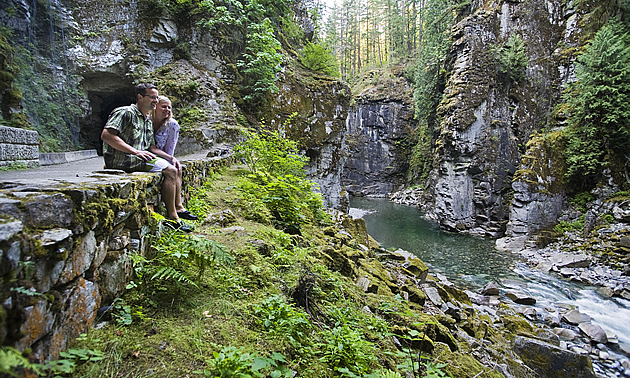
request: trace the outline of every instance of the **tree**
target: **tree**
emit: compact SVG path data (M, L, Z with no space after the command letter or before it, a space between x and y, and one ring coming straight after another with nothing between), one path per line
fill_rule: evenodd
M586 52L578 56L575 73L578 80L569 85L563 96L568 114L567 147L565 153L567 168L566 176L574 188L580 191L592 188L602 177L604 168L610 167L609 162L619 156L624 157L628 147L630 130L630 49L630 39L624 26L616 20L611 20L597 32L592 42L586 46ZM627 170L627 156L625 165Z
M242 69L242 72L246 80L245 85L242 89L244 100L252 100L256 103L263 102L267 93L275 93L278 89L275 83L276 79L276 75L279 71L283 56L280 51L281 45L279 41L274 37L273 29L270 20L266 19L261 23L255 23L248 26L248 31L246 45L246 51L243 55L243 59L238 61L237 66Z
M321 72L330 76L339 77L338 67L338 63L335 57L328 48L320 44L308 42L304 47L303 51L300 57L300 60L305 67L313 71Z

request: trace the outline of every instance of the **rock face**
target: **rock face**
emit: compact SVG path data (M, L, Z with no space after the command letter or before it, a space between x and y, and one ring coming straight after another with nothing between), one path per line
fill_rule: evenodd
M14 0L0 0L0 22L14 30L13 44L25 46L29 58L39 59L37 76L58 91L60 87L74 95L66 95L67 107L77 110L77 117L65 117L68 139L86 149L101 149L100 133L112 109L135 102L134 85L139 82L151 82L157 85L161 93L172 99L174 117L181 123L180 138L175 154L182 155L224 144L228 148L240 140L239 128L246 124L244 113L249 113L237 95L235 61L244 48L244 43L221 43L208 32L200 29L193 18L147 15L142 2L127 3L99 1L88 3L82 0L61 3L53 0L51 6L37 9L37 4ZM347 85L329 77L307 81L288 64L281 73L278 97L272 99L271 114L264 121L281 125L295 111L302 122L299 138L306 139L305 150L311 157L308 176L318 183L326 203L333 207L344 208L345 198L340 183L343 166L344 132L350 93ZM313 26L302 3L297 2L296 9L300 24L312 33ZM61 35L72 41L72 45L56 39ZM45 96L40 102L55 102ZM242 40L243 36L233 35L233 40Z
M346 141L348 153L343 175L343 183L350 194L360 196L370 195L384 197L404 186L407 166L405 151L401 146L414 127L413 116L413 108L409 85L403 77L381 78L375 70L366 74L365 80L372 78L379 81L386 80L386 84L373 83L357 96L355 104L350 109L347 120Z
M562 199L554 194L543 195L541 190L534 191L529 187L530 181L517 181L512 185L513 176L521 164L527 164L521 157L530 134L546 124L550 113L560 93L562 83L566 81L568 68L558 45L575 46L573 10L561 1L528 0L520 2L502 2L495 6L473 9L473 13L462 19L452 30L451 72L438 112L442 120L437 131L436 155L430 182L432 200L423 207L428 217L437 221L445 228L485 236L501 236L506 229L513 234L520 234L547 224L558 211ZM501 46L514 34L524 41L524 54L528 63L519 69L523 75L520 79L501 74L500 66L491 46ZM510 190L514 190L513 211L509 210ZM550 174L543 183L560 179ZM509 219L511 227L506 226Z

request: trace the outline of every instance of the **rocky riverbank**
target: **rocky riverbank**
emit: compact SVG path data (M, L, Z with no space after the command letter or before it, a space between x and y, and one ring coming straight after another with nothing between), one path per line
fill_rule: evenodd
M610 214L607 225L591 226L593 230L586 236L584 231L568 232L542 248L540 240L529 236L497 239L497 249L518 254L525 259L526 268L544 275L598 288L596 292L604 298L623 301L630 299L630 278L628 274L628 254L630 243L630 228L625 221L625 207L623 203L608 204L602 215ZM523 316L533 323L557 336L545 341L561 349L589 357L596 375L602 377L630 376L630 346L619 341L618 335L606 331L589 316L580 312L578 306L561 303L550 303L530 295L526 282L502 279L490 283L478 292L465 291L474 305L476 310L489 316L496 316L497 310L507 307ZM424 193L420 188L410 188L390 196L390 201L400 204L416 206L421 203ZM573 212L562 219L566 222L575 221L582 214ZM439 277L442 284L449 284L445 277ZM567 289L562 294L571 298L571 293ZM589 218L604 218L593 214Z
M587 315L582 313L574 306L563 304L538 304L537 298L527 294L527 283L506 279L490 282L477 292L462 290L440 274L430 274L427 282L420 285L427 299L422 310L435 316L442 316L451 320L449 327L454 337L469 344L471 353L480 361L492 361L493 365L500 362L494 359L499 355L520 359L540 377L556 377L560 369L571 376L588 377L611 377L630 376L630 363L628 346L619 343L617 335L607 332ZM502 334L512 342L509 348L497 339L497 334ZM516 376L514 371L508 368L503 369L494 367L507 377ZM537 360L541 355L552 356L548 364L542 364ZM483 323L486 328L480 332L478 319L484 319ZM578 364L582 370L572 371L567 367ZM394 255L403 255L408 252L397 250ZM587 367L592 365L592 370Z

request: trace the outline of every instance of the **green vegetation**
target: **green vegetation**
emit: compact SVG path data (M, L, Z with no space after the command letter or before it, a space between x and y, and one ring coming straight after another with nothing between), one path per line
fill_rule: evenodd
M510 81L517 82L523 79L525 75L525 69L527 65L527 58L525 55L525 46L521 37L516 34L511 34L508 40L500 47L494 49L495 58L499 64L499 71L509 79Z
M247 29L248 37L246 43L245 52L242 59L237 62L237 67L239 67L245 79L245 84L241 90L243 100L247 101L251 100L255 104L264 104L266 101L266 95L270 93L275 93L279 90L275 84L276 79L276 75L280 70L280 64L283 59L283 55L279 52L281 44L274 36L272 25L269 19L265 19L260 23L248 25Z
M566 221L560 221L555 225L553 230L559 234L563 234L567 232L571 232L582 231L584 228L584 223L585 217L583 214L578 220L570 222Z
M240 90L243 100L252 107L257 107L265 104L268 95L278 90L275 83L284 56L281 51L282 46L274 30L286 30L288 35L293 35L294 26L290 16L292 12L288 0L277 1L259 0L228 0L222 1L204 0L199 3L198 11L202 13L202 18L197 24L200 28L210 31L224 41L229 50L239 51L236 57L236 66L241 77Z
M40 152L63 151L77 149L79 141L78 119L81 113L78 104L78 78L65 60L65 47L59 34L51 30L51 40L37 46L32 45L21 45L14 42L15 38L7 28L0 26L0 94L2 98L2 105L0 109L0 124L13 127L36 130L40 135ZM58 14L41 16L50 19L51 29L59 22ZM44 7L43 13L49 11Z
M104 355L100 350L81 348L72 348L60 353L59 359L50 362L44 365L29 361L28 357L28 353L21 353L14 348L3 346L0 349L0 372L3 376L22 377L21 372L31 372L38 376L53 377L58 378L71 376L82 365L92 363L97 363L105 359ZM80 342L86 340L84 333L76 340ZM97 339L93 339L90 341L97 344L101 341Z
M307 68L313 71L322 73L330 76L339 77L338 64L336 57L332 54L331 50L320 44L308 42L305 46L300 57L300 62Z
M322 197L311 190L317 185L311 181L305 178L304 168L307 158L297 153L297 142L282 138L278 131L262 131L258 133L245 132L246 141L234 147L235 157L243 160L249 169L250 173L242 178L237 185L241 193L236 205L246 209L255 204L255 211L249 213L248 218L264 221L270 214L274 224L284 229L297 232L302 224L315 221L321 222L325 221L327 217L322 207Z
M408 75L414 85L414 95L416 112L415 116L420 121L432 126L435 118L435 111L442 97L443 87L445 82L444 73L442 69L447 50L450 44L447 32L451 27L454 20L453 2L446 0L435 0L427 3L426 7L422 9L422 18L425 25L422 37L422 41L416 59L410 69Z
M568 115L567 144L565 155L567 166L566 178L569 182L569 187L579 192L592 189L601 179L605 169L610 169L614 175L617 170L627 170L627 163L623 163L628 144L630 140L630 109L627 105L630 101L630 39L627 29L618 21L611 19L595 36L591 43L586 47L586 51L578 57L576 68L577 81L569 85L563 97L567 104L561 110ZM610 164L620 156L622 164Z
M583 213L587 211L587 207L588 203L594 200L596 198L589 192L584 192L576 194L571 200L570 203L574 206L581 212Z
M411 134L410 140L415 143L411 149L411 153L409 157L408 182L417 183L424 183L428 177L432 164L431 136L426 124L421 124Z
M0 95L2 102L0 109L0 124L15 127L23 127L23 119L20 118L18 113L14 113L9 109L13 108L17 109L22 98L22 94L18 89L14 87L14 82L15 76L19 73L20 69L15 54L15 50L9 42L12 36L11 31L4 27L0 26Z
M21 162L11 162L6 165L0 167L0 171L9 171L27 169L28 167L27 163ZM11 127L11 124L7 125Z

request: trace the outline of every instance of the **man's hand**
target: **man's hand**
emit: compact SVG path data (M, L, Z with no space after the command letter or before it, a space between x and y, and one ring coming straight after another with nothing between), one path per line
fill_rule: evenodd
M122 140L118 135L118 131L114 129L105 128L101 135L101 139L115 149L138 157L146 161L149 161L155 158L156 155L151 152L146 150L142 151L134 148Z
M146 161L149 161L155 159L156 156L152 153L148 151L146 151L136 150L133 154L138 157Z

